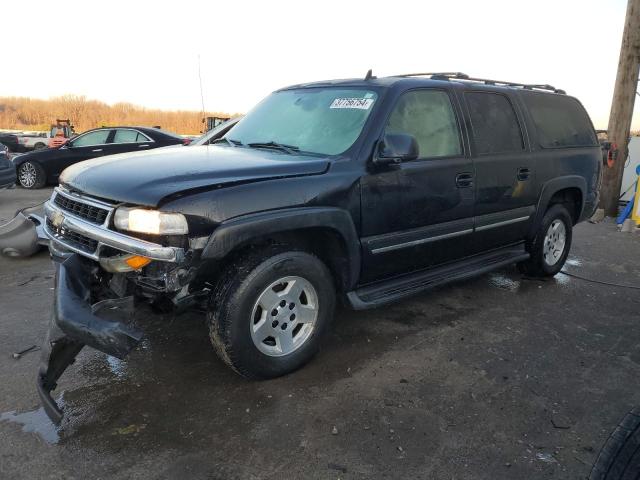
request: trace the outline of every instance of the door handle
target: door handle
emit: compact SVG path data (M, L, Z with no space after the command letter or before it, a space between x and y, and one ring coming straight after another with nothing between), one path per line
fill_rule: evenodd
M92 152L101 152L104 150L102 149L93 149Z
M517 179L520 181L524 181L528 179L530 175L530 169L525 167L521 168L519 168L517 172Z
M150 146L147 144L142 144L144 145L139 145L139 148L145 148Z
M456 175L456 186L459 188L467 188L473 186L473 174L468 172L464 172Z

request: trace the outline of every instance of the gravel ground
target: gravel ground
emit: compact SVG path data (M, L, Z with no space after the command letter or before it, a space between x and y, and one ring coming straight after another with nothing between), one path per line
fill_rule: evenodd
M56 393L68 413L60 428L50 424L39 405L34 382L40 353L30 353L16 361L10 354L42 341L52 304L53 268L45 251L29 259L0 259L0 437L0 478L266 479L271 478L577 479L587 477L600 447L622 416L640 401L637 378L640 373L640 296L632 289L598 284L562 274L547 281L527 279L510 268L414 297L393 306L367 312L337 311L333 332L312 364L293 374L273 381L249 382L235 375L212 353L203 314L158 315L145 308L136 313L148 334L142 345L123 362L86 348L62 378ZM640 235L618 233L611 222L582 225L576 227L567 272L604 282L640 285ZM17 189L0 192L0 219L8 220L16 209L49 197L50 190L31 192Z

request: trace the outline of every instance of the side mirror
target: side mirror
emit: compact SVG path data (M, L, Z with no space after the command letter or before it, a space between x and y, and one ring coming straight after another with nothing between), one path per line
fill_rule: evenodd
M412 135L404 134L395 134L387 133L378 144L377 151L373 159L375 164L384 165L409 161L417 159L419 155L419 148L416 139Z

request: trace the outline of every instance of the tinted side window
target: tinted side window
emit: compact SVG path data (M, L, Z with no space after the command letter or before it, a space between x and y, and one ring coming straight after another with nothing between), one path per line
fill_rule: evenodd
M464 94L468 105L476 147L479 154L500 153L522 151L524 147L522 133L514 110L508 98L504 95L487 92L473 92Z
M577 100L567 96L546 94L528 93L523 92L523 100L529 111L537 130L538 139L541 146L545 148L580 146L592 146L597 144L595 134L587 113Z
M386 129L387 133L401 133L413 135L416 139L419 146L419 156L423 158L461 155L461 147L459 131L454 111L447 93L439 90L418 90L406 93L402 95L389 118Z
M141 133L135 130L125 129L117 129L113 139L113 143L136 143L145 142L149 139Z
M113 139L113 143L119 143L117 144L126 143L133 143L137 142L138 132L133 130L123 129L117 129Z
M73 140L72 145L75 147L87 146L98 145L106 144L110 131L111 130L98 130L80 136Z

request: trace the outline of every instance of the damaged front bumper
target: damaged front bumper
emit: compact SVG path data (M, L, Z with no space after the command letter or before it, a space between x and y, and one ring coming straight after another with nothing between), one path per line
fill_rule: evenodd
M143 333L124 323L111 321L98 317L95 313L110 300L104 300L91 306L91 262L76 254L72 254L61 263L56 264L56 283L54 307L50 325L42 350L42 356L37 381L38 392L46 413L57 424L63 419L63 412L52 397L50 392L56 388L58 379L73 362L85 344L113 356L122 359L139 343Z

